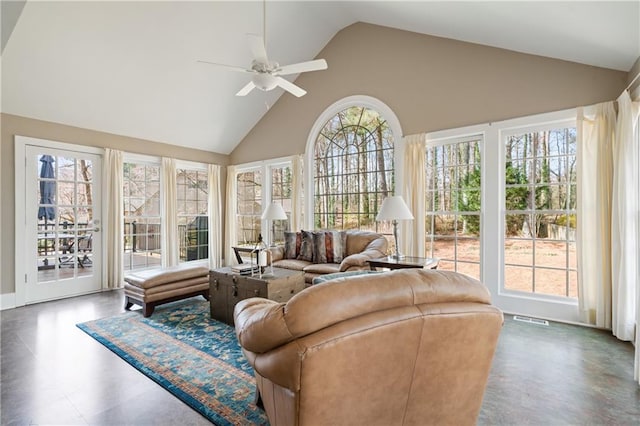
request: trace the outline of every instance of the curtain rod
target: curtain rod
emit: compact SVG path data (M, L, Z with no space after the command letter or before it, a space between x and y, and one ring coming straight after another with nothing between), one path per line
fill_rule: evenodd
M636 81L640 76L640 71L633 79L626 88L625 90L629 90Z

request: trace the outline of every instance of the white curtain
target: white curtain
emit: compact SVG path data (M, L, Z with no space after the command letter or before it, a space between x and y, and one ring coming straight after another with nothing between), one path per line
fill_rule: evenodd
M425 190L426 174L425 170L426 156L426 133L404 136L404 143L405 149L403 169L403 184L402 193L403 197L414 217L413 221L404 221L402 232L401 252L405 253L409 255L422 257L425 256Z
M171 158L162 158L161 173L161 191L162 195L161 210L161 236L162 266L166 267L178 265L179 257L178 252L179 248L177 222L177 208L176 169L175 160Z
M210 164L208 166L208 186L209 190L208 205L209 219L208 230L209 262L209 268L213 270L222 266L222 211L221 174L221 166Z
M290 231L296 231L302 229L303 212L304 208L303 203L303 160L302 155L294 155L292 158L292 208L290 226Z
M105 262L106 280L103 284L103 288L119 288L123 286L123 266L124 240L123 223L124 219L123 204L123 155L121 151L106 148L105 152L103 174L105 193L106 223L102 226L106 242L106 251Z
M615 336L622 340L635 342L634 379L640 383L640 184L640 136L638 132L638 121L640 113L640 102L632 102L629 92L625 90L618 99L618 116L614 146L614 181L612 202L612 331Z
M637 267L640 257L638 234L640 206L639 206L640 190L638 172L640 152L635 134L638 117L638 103L632 102L628 92L624 91L618 99L618 117L615 135L613 166L612 227L612 333L621 340L634 341L636 315L636 286L640 279Z
M611 328L611 232L612 160L612 148L615 126L615 113L613 101L595 105L595 113L591 116L584 116L581 108L578 113L578 140L577 155L578 159L577 178L577 213L579 219L577 225L578 289L579 308L581 321L603 328Z
M237 197L236 168L235 166L227 166L227 173L226 196L225 238L225 261L226 265L233 265L237 263L232 247L236 244L236 211Z

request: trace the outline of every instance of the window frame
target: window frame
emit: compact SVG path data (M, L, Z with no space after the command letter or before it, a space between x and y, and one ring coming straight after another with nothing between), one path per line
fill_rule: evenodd
M160 157L129 153L124 152L123 155L123 166L128 163L139 165L159 167L159 178L160 208L158 216L160 218L158 235L158 239L162 240L162 221L164 220L162 214L162 206L164 194L162 190L162 176L161 167L162 163ZM127 269L126 264L126 245L123 240L123 272L132 271L137 271L159 267L164 253L161 246L160 251L159 261L158 263L150 264L146 262L144 267ZM127 234L124 225L127 216L123 214L123 238L126 238ZM123 187L123 200L120 201L124 203L126 197ZM124 171L123 169L123 185L125 184Z
M457 253L457 243L459 239L456 231L454 238L455 244L454 248L455 252L455 259L447 261L453 262L455 271L458 271L458 263L471 264L478 264L478 279L482 278L483 268L483 227L484 171L483 167L485 152L485 146L484 133L481 132L473 134L468 134L437 138L427 138L426 145L426 151L433 147L440 147L461 144L459 143L477 142L480 149L480 204L481 208L477 215L479 220L478 237L472 238L465 237L462 239L473 239L478 241L479 247L479 262L464 260L459 261ZM433 253L433 246L429 251L429 243L433 244L435 234L428 234L426 233L429 228L425 223L425 250L424 257L431 258ZM435 214L426 203L427 192L430 190L425 184L425 222L429 216ZM443 214L452 214L456 216L466 216L455 210ZM425 161L425 168L430 167ZM426 240L431 235L431 241Z
M247 163L236 165L235 174L232 178L237 180L239 174L252 171L260 171L262 174L262 185L261 214L264 212L265 206L272 202L273 197L272 190L273 192L272 169L287 167L291 168L293 173L293 162L291 157L280 157L273 159ZM271 223L267 223L268 221L260 219L260 233L267 244L271 244ZM291 211L285 210L289 219L284 227L285 229L290 230L291 224ZM238 245L237 236L233 234L231 244L233 246ZM234 197L236 204L232 206L234 212L237 212L237 198Z
M204 163L195 162L183 160L176 160L176 175L178 170L182 169L190 171L195 171L204 173L207 178L207 188L208 192L207 199L207 226L209 227L211 223L210 213L209 209L210 205L209 201L210 193L210 189L208 186L209 180L208 169L208 165ZM207 238L206 246L208 255L207 258L181 261L179 256L178 259L178 265L187 263L193 265L203 264L208 266L209 262L210 252L209 242L210 244L210 238ZM176 204L176 221L178 221L181 216L179 213L179 206ZM180 250L180 241L178 241L178 254ZM177 175L176 177L176 185L177 183ZM176 189L176 196L177 194L177 187ZM179 231L178 233L178 240L179 238ZM195 216L201 216L200 214ZM188 246L185 248L188 250ZM177 198L176 203L178 203Z
M579 323L577 299L572 299L542 294L530 295L504 289L504 216L505 208L504 201L505 191L504 182L505 155L502 135L515 130L520 132L531 128L538 129L544 126L557 126L561 123L577 122L577 108L538 114L501 121L427 133L427 140L433 140L482 134L484 138L484 150L482 158L482 179L481 246L481 251L484 255L481 264L481 281L486 285L492 296L492 302L506 312L516 312L520 314L572 323Z
M396 170L402 170L402 165L404 149L404 140L401 126L397 116L385 103L371 96L355 95L338 100L323 111L316 120L308 135L305 151L305 165L303 174L305 193L304 217L303 226L307 229L314 229L314 205L315 195L314 178L315 144L319 134L329 120L340 112L351 107L363 107L371 109L379 113L387 122L393 136L394 150L394 157L393 161L394 167L394 187L391 193L397 195L403 186L403 178L402 173L396 173ZM404 226L401 222L400 227Z

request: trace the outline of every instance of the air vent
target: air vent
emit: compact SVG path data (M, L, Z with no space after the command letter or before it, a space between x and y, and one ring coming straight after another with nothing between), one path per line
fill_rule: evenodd
M546 320L535 318L520 316L514 315L513 318L516 321L524 322L534 324L540 325L549 326L549 322Z

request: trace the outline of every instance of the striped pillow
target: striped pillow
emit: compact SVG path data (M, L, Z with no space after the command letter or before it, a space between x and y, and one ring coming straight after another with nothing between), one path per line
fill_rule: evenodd
M313 246L314 246L313 241L313 233L309 231L304 231L304 229L301 233L301 242L300 251L297 257L298 260L304 260L309 262L313 262L314 253Z
M301 232L284 232L285 239L284 258L287 259L296 259L300 253L302 239Z
M314 253L313 258L313 262L318 264L329 263L341 263L345 255L344 251L346 247L346 232L342 231L317 231L313 233L313 247Z

